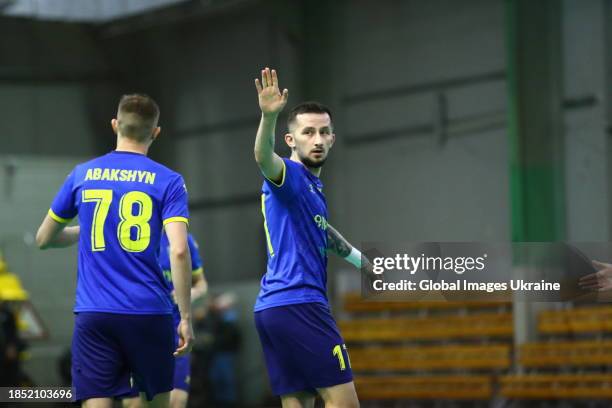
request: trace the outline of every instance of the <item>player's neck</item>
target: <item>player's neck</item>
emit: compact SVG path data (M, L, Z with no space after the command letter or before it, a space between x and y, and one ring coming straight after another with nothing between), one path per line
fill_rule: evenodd
M306 165L294 154L293 153L289 159L300 164L306 168L312 174L317 177L320 177L320 174L322 169L321 167L313 168Z
M142 154L146 156L148 154L149 144L145 144L139 143L123 137L118 137L117 142L116 151L120 151L137 153Z
M318 178L320 177L321 169L321 167L315 168L311 168L307 166L305 166L312 174Z

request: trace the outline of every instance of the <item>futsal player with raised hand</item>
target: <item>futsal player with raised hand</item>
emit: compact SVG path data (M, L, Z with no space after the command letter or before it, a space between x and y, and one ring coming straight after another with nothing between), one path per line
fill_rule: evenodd
M173 386L174 358L190 351L193 340L190 299L191 267L187 233L188 216L187 192L182 176L147 157L148 149L161 132L158 126L159 109L154 100L144 94L123 95L119 103L117 118L110 121L117 138L116 150L75 167L66 179L56 196L37 233L36 240L41 249L79 244L74 333L72 341L72 375L75 400L82 402L84 407L109 408L113 406L113 398L125 396L130 390L131 375L151 407L168 407L169 393ZM168 236L172 274L181 319L177 329L173 324L172 305L158 261L158 253L163 228ZM77 215L79 223L78 227L65 227ZM175 344L174 330L178 330L179 344Z
M330 312L326 291L328 250L337 254L361 268L362 256L327 221L327 205L319 175L335 140L331 110L318 102L305 102L293 108L288 117L288 131L283 139L291 149L291 158L282 158L274 152L276 122L288 99L288 89L280 90L276 71L265 68L255 83L262 115L256 137L254 151L256 161L264 177L261 200L268 253L267 271L261 281L261 287L255 306L255 321L262 346L273 392L280 397L284 408L305 408L314 406L316 394L321 396L327 408L341 407L350 408L359 407L347 349Z

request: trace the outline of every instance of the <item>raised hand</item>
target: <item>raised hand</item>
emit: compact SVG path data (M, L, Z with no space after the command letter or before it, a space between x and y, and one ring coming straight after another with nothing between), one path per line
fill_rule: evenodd
M278 84L278 79L276 71L267 67L261 71L261 83L259 79L255 79L255 85L258 93L259 105L261 110L264 115L277 115L282 111L288 100L288 90L284 89L281 94Z
M579 281L579 286L583 289L597 291L607 291L612 289L612 265L610 264L600 262L593 260L592 262L594 267L599 271L588 275L583 276Z

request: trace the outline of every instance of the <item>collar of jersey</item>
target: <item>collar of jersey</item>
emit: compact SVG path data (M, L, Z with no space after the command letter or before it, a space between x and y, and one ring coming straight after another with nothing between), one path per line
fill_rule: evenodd
M287 159L294 163L299 164L302 169L307 175L308 178L315 179L312 181L316 181L318 183L322 185L322 182L319 177L318 177L311 173L307 166L300 162L296 162L290 159Z
M110 152L112 153L121 154L128 154L141 156L145 156L144 154L135 152L127 151L122 151L114 150Z

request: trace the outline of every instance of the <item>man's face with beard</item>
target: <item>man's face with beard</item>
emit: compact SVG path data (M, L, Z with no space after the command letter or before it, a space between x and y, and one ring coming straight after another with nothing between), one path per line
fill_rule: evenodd
M285 137L287 144L291 147L293 152L304 165L310 168L320 168L325 162L330 149L335 141L331 120L327 113L303 113L297 115L295 120L290 128L290 132Z

